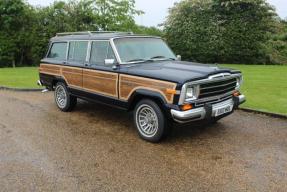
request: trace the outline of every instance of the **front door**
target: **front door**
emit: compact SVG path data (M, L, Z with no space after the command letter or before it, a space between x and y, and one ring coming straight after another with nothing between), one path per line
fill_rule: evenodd
M91 51L89 59L89 69L83 69L83 89L92 93L100 95L107 96L114 98L118 98L118 74L112 68L114 64L106 64L105 60L115 60L115 56L109 41L92 41L91 46Z

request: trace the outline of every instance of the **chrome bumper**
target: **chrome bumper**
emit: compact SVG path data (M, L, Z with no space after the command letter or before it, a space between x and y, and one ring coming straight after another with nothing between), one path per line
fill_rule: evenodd
M43 86L41 80L38 80L37 83L38 86Z
M243 95L241 95L237 97L238 99L239 105L245 102L246 101L246 97Z
M240 95L240 96L233 98L235 99L230 99L226 101L219 103L211 105L208 109L208 107L202 107L193 109L186 111L180 111L172 109L171 108L171 113L173 120L179 123L186 123L188 122L202 120L206 118L214 117L217 109L224 107L224 106L233 105L233 109L237 108L238 106L246 101L246 99L244 95Z

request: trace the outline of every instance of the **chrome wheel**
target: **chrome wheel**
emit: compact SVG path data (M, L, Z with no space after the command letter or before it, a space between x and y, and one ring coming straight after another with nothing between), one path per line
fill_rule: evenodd
M65 108L67 104L67 94L65 88L61 85L60 85L56 87L55 94L55 98L57 105L61 108Z
M155 136L159 128L158 117L156 113L153 108L148 105L144 104L140 106L139 106L136 112L136 122L138 130L146 137L151 137Z

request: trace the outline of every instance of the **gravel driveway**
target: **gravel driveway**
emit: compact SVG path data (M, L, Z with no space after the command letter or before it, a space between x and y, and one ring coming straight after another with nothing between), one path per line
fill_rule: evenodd
M287 191L287 121L239 111L212 126L200 126L176 127L169 139L159 144L151 144L139 139L133 126L131 116L124 112L97 104L81 102L73 113L62 113L56 107L53 100L53 93L33 93L0 91L0 191L124 191L220 191Z

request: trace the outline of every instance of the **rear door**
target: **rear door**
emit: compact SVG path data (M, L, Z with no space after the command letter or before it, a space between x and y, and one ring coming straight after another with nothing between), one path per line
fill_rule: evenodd
M118 74L113 68L114 64L110 62L107 64L106 60L112 60L116 61L116 59L113 51L109 41L105 40L98 41L91 41L91 50L89 58L89 68L83 70L83 89L98 95L106 96L114 98L118 98Z
M83 85L83 68L87 62L87 56L89 41L70 41L69 43L69 47L67 63L68 66L63 67L62 69L62 73L69 85L73 87L82 89Z

